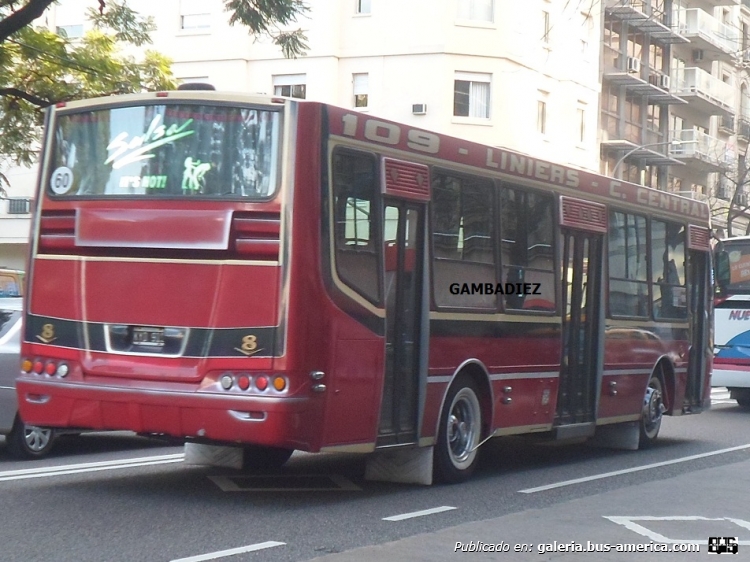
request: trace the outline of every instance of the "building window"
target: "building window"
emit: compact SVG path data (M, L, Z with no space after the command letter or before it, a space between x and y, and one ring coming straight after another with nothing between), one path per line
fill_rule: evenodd
M538 100L537 105L537 129L539 133L543 134L547 134L547 104L546 100Z
M367 73L360 73L358 74L353 74L353 86L354 108L368 108L369 76Z
M302 99L306 99L306 74L296 74L294 75L278 75L273 77L274 95Z
M210 29L211 11L207 8L205 0L180 0L180 28L183 30L201 30Z
M356 0L356 14L371 14L371 0Z
M585 108L581 107L577 107L577 112L578 137L577 141L582 144L585 140L586 132L585 122L586 116Z
M542 12L542 40L545 44L549 43L551 27L550 22L550 13L544 9Z
M457 72L455 76L454 85L454 116L481 118L487 119L490 115L490 74L481 74Z
M64 25L56 27L56 34L65 37L69 39L81 38L84 33L84 29L82 24L75 25Z
M459 0L459 7L458 18L464 20L492 22L494 21L494 0Z

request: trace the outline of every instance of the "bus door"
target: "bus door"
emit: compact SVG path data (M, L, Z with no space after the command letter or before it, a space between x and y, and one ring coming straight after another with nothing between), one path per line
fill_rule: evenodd
M385 169L387 177L383 210L384 301L386 326L385 343L385 372L378 430L377 447L416 443L418 439L421 397L425 393L426 373L425 357L427 344L422 344L426 331L424 314L426 310L424 272L424 227L426 203L412 197L395 199L387 195L401 195L387 181L393 182L401 174L401 181L405 181L407 174L421 173L420 177L425 184L428 180L426 168L406 163L386 159ZM393 171L389 166L399 166L397 174Z
M703 398L703 390L706 385L706 379L709 367L708 355L711 349L709 345L709 334L712 294L707 293L711 285L709 277L710 273L709 231L705 229L690 226L688 241L688 262L689 312L688 316L689 324L689 337L691 344L689 357L688 376L685 399L685 407L701 407Z
M602 260L603 234L606 230L607 217L604 205L562 197L563 255L562 289L563 303L562 350L555 424L558 438L581 437L594 435L602 364Z
M384 287L386 323L385 368L378 437L378 445L390 445L416 442L420 372L419 358L421 326L422 292L422 258L424 209L420 206L403 202L388 201L384 208Z

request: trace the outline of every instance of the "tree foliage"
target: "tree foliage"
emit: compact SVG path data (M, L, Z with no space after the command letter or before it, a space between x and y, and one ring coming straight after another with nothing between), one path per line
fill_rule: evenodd
M17 165L30 165L35 159L39 144L45 107L55 103L90 97L174 88L175 84L168 59L156 52L147 50L139 60L121 51L127 45L141 46L150 42L149 33L155 29L154 22L148 18L141 18L124 3L107 2L107 11L88 10L87 17L93 22L93 29L81 38L68 38L63 33L57 34L46 28L26 25L4 37L0 34L0 137L0 157ZM19 8L20 2L0 1L0 24L17 18L18 14L34 5L49 4L47 0L29 1Z
M248 27L252 35L261 36L269 36L280 49L286 58L295 58L303 54L308 49L307 38L302 29L290 30L281 27L287 27L296 21L298 16L306 14L309 10L302 0L225 0L225 9L231 13L229 23L233 25L239 23Z
M0 163L9 162L18 165L30 165L35 159L38 150L45 108L55 103L85 98L143 91L170 89L176 86L170 67L172 61L152 50L145 50L139 59L122 52L128 46L142 47L151 43L150 35L156 28L153 18L144 18L127 6L126 0L92 0L85 16L95 25L83 38L69 38L33 24L55 0L0 0ZM301 0L224 0L225 9L230 13L230 23L245 25L251 34L269 36L287 58L299 56L307 49L306 38L302 30L288 29L296 18L310 10ZM0 197L5 179L0 172Z
M712 210L712 216L716 219L724 219L726 223L726 237L750 234L750 206L748 202L748 193L750 189L750 169L748 165L748 152L746 147L745 153L730 166L719 172L719 190L722 196L708 199Z

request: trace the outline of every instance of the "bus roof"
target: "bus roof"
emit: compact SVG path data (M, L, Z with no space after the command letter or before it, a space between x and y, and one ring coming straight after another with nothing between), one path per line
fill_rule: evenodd
M509 180L516 178L547 188L555 188L572 195L584 196L610 204L622 204L650 210L653 214L685 219L694 224L710 228L710 211L706 203L663 191L598 174L578 168L541 159L508 149L485 145L380 118L372 115L317 102L257 94L203 90L172 91L120 95L60 103L55 106L55 110L74 111L124 104L153 103L157 100L197 100L248 103L264 105L313 104L326 108L330 134L378 145L384 148L413 154L430 163L437 165L456 164L476 168Z

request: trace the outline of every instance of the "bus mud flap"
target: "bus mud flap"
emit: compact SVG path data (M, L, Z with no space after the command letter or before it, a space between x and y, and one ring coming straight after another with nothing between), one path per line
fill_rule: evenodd
M639 446L640 433L638 422L628 422L597 427L594 437L587 442L591 445L604 448L630 450L637 450Z
M243 465L243 449L240 447L211 445L187 442L184 449L186 464L223 467L241 469Z
M433 467L433 447L419 447L421 448L400 449L377 451L369 456L366 464L365 479L368 480L411 484L432 485Z

